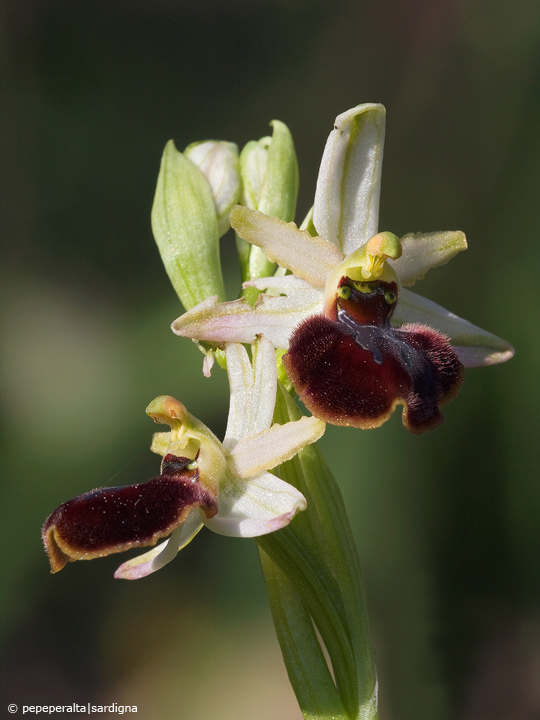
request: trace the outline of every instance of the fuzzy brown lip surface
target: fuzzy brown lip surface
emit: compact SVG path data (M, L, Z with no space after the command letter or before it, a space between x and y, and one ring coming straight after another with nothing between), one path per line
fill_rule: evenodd
M289 350L283 359L286 370L300 398L313 414L328 423L365 428L377 427L386 421L398 404L404 405L403 422L410 431L418 434L439 425L444 419L438 407L456 396L462 381L463 368L455 352L444 336L426 326L410 325L395 329L386 323L382 325L364 325L355 323L352 319L334 321L320 315L309 318L299 325L291 337Z
M146 482L127 486L97 489L79 496L62 504L49 517L44 524L42 534L53 572L60 570L70 561L100 557L137 547L153 546L159 539L167 536L184 521L188 513L195 507L199 507L210 517L217 513L216 500L199 481L196 463L189 459L167 455L164 460L163 471L161 475Z

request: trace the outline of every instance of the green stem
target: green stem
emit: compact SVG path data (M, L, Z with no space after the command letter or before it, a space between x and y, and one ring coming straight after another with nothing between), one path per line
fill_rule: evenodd
M311 617L329 654L337 690L348 717L352 720L377 717L376 684L376 672L370 636L362 571L340 491L317 447L313 445L305 448L294 458L280 467L280 477L301 490L308 502L308 508L287 527L277 533L259 538L258 543L267 558L263 567L274 619L281 613L280 602L286 601L270 588L273 579L267 577L269 558L294 589L304 609ZM288 393L280 386L276 402L275 421L282 423L302 417L300 411ZM304 642L303 637L280 639L287 668L291 663L291 649ZM303 690L293 676L291 682L299 699ZM305 706L300 703L305 717L311 717ZM314 649L310 646L301 651L309 655ZM294 624L289 624L289 630L294 633ZM277 637L284 634L283 626Z

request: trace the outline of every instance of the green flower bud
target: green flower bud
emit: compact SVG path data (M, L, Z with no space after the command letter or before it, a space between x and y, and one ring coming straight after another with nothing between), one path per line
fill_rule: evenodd
M203 141L190 144L183 153L202 171L210 186L216 210L220 238L230 227L228 216L232 207L238 203L241 191L241 185L238 148L236 144L223 141Z
M185 308L189 310L207 297L217 295L220 300L225 300L225 296L219 252L218 220L210 186L202 171L184 155L176 150L173 141L169 141L164 149L152 211L152 229L166 270L173 286Z
M265 137L257 141L248 142L240 154L240 169L242 180L242 198L241 203L251 209L258 210L268 215L289 222L294 218L299 185L298 166L292 137L286 125L275 119L271 124L273 128L273 137ZM243 240L237 237L237 243L244 281L273 274L276 265L268 261L261 248L247 246ZM252 289L247 293L253 293L253 300L257 293Z
M293 220L295 213L299 181L297 160L292 137L286 125L275 119L271 124L273 128L273 137L265 137L257 141L248 142L241 152L240 159L240 169L243 186L242 204L287 222Z

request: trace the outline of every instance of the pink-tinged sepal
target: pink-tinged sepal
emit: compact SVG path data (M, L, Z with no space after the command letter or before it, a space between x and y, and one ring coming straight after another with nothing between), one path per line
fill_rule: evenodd
M291 336L289 352L282 359L291 380L302 401L313 414L328 423L365 428L378 427L388 419L398 404L404 405L403 423L411 432L420 433L438 425L444 420L438 405L451 400L458 391L462 381L463 367L445 337L425 326L411 325L398 329L392 328L387 322L358 323L342 306L347 304L338 298L338 320L334 321L322 315L306 319ZM366 304L379 317L380 303L394 304L395 298L391 295L384 299L384 291L379 288ZM353 296L346 293L345 302Z
M97 489L79 496L61 505L50 515L43 526L42 535L53 573L60 571L69 561L93 559L137 547L151 546L180 526L192 509L199 507L208 518L218 513L216 497L200 482L197 460L169 455L163 459L161 475L146 482L128 486Z

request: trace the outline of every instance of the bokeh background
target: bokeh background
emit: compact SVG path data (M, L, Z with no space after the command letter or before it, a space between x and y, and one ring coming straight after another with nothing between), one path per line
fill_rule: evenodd
M471 249L425 279L418 291L515 344L517 355L508 365L468 371L460 397L446 408L444 426L419 438L406 433L397 414L381 430L364 432L330 427L321 444L345 496L365 572L380 677L382 720L537 720L540 716L539 346L540 158L540 4L535 0L199 0L85 0L7 0L1 7L2 141L2 421L2 704L101 703L137 704L142 720L299 720L273 632L254 543L203 533L166 569L136 584L112 580L119 556L71 566L51 577L38 532L43 519L62 501L97 486L141 481L155 474L158 464L147 448L154 428L143 409L158 393L174 394L220 435L225 428L228 394L223 372L203 379L198 349L172 335L168 325L182 310L163 270L150 230L150 212L162 148L171 136L180 149L196 139L218 138L243 143L267 134L273 117L287 122L295 137L301 174L298 220L311 205L320 157L335 115L360 102L384 102L388 116L380 227L394 232L463 229ZM233 238L225 236L222 247L231 299L239 290Z

